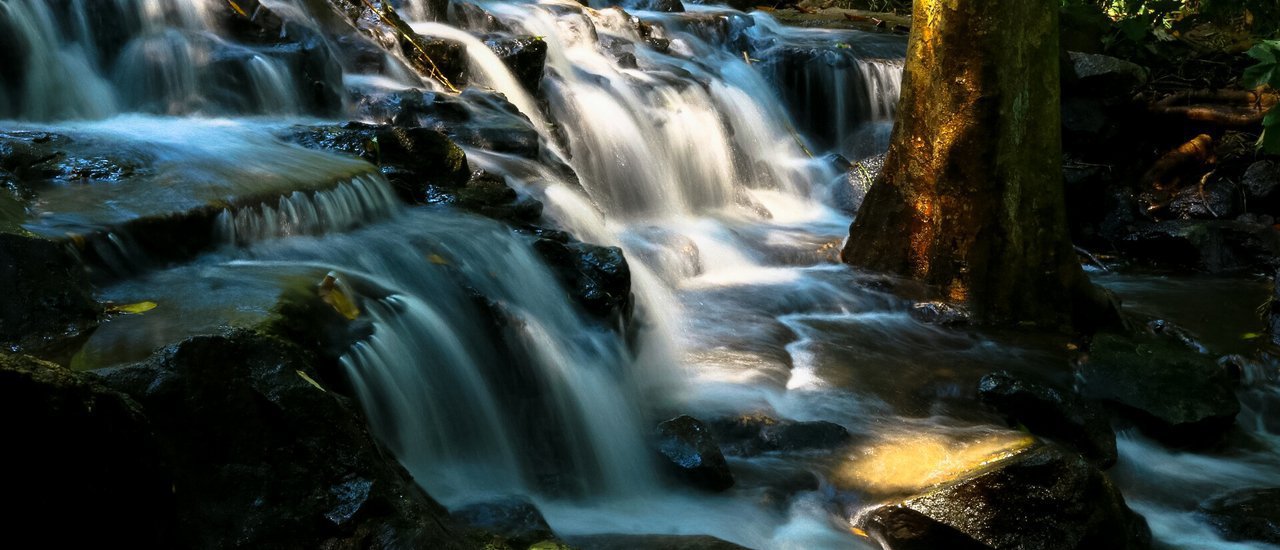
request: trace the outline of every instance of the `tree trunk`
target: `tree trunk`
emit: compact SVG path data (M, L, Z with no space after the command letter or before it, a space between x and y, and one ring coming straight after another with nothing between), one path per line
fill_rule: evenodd
M1066 226L1061 161L1058 0L916 0L898 117L883 170L859 212L841 257L846 263L924 281L945 300L967 306L977 321L998 323L1021 322L1061 326L1070 320L1080 292L1095 300L1098 296L1079 267Z

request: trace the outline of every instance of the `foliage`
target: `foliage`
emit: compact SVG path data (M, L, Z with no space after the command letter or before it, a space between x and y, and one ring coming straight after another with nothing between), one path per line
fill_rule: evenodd
M1269 86L1274 89L1280 90L1280 40L1265 40L1260 42L1246 53L1258 63L1246 69L1241 83L1248 88L1255 88L1261 86ZM1259 146L1263 151L1273 154L1280 154L1280 106L1275 106L1265 117L1263 123L1263 133L1259 140Z

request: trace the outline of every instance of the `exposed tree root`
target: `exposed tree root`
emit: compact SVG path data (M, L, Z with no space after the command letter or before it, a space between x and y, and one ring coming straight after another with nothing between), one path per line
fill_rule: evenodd
M1173 94L1153 103L1149 108L1152 113L1182 118L1192 121L1209 123L1231 128L1245 128L1260 125L1265 115L1270 108L1280 102L1280 97L1273 93L1263 93L1241 90L1192 90Z

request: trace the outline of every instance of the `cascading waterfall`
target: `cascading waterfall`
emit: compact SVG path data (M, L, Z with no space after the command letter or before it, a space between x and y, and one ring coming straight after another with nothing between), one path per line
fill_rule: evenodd
M388 217L397 211L399 201L386 180L379 174L370 173L360 175L348 181L341 182L331 189L308 192L299 191L279 198L276 205L263 204L249 208L227 209L219 214L217 222L219 239L224 243L242 244L297 235L309 235L347 230L372 221Z
M782 27L768 15L690 4L686 14L590 9L570 0L453 2L448 25L440 2L396 1L417 32L465 45L472 85L500 92L538 131L542 157L466 147L470 162L545 202L547 222L590 242L623 246L631 263L638 307L635 340L584 316L524 236L496 223L440 209L400 207L387 181L365 162L284 144L274 137L366 99L363 94L432 86L370 43L351 62L311 10L324 3L284 0L261 2L287 22L288 40L237 37L226 28L226 5L220 0L0 0L0 117L22 120L25 128L66 134L81 145L103 142L143 158L141 175L107 185L62 182L42 190L26 229L45 236L79 235L184 208L218 212L216 246L185 266L156 266L148 279L131 273L110 296L139 300L164 291L197 304L199 313L218 309L190 280L211 277L221 286L243 285L245 301L273 299L282 279L334 275L341 291L356 297L371 332L340 359L374 431L432 495L450 505L512 492L532 495L558 532L709 533L758 548L821 548L857 546L834 508L826 478L778 504L771 490L791 470L827 472L831 466L807 456L732 458L743 483L725 496L696 495L662 483L646 441L657 415L685 411L706 417L763 410L785 418L836 421L861 433L946 446L960 428L899 409L903 394L955 397L956 385L915 386L918 370L954 358L956 369L1027 362L1014 349L915 322L894 297L865 288L857 274L832 263L850 219L824 202L829 183L843 176L827 152L857 160L883 150L900 82L905 43L899 36ZM548 45L541 94L530 94L478 36L496 33L538 36ZM1226 487L1273 474L1261 452L1230 468L1208 458L1196 485ZM121 274L139 262L129 233L109 231L84 250L111 260ZM1270 382L1250 380L1249 429L1271 443L1264 415L1276 398ZM1121 439L1122 454L1186 462L1139 439ZM1144 509L1168 519L1165 534L1186 527L1187 513L1162 510L1156 499ZM160 327L148 346L170 342L175 333ZM207 330L205 314L175 321ZM460 18L486 12L497 22L461 22ZM570 165L577 179L545 161L547 156ZM1121 467L1119 479L1142 477ZM476 96L449 97L463 106Z

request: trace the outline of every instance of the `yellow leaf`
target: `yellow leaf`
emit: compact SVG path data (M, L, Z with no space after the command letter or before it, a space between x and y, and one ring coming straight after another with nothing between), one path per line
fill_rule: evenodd
M432 264L439 265L449 265L450 263L447 259L437 254L429 254L428 259Z
M354 320L360 315L360 311L353 301L338 283L336 274L331 272L325 276L319 286L319 296L336 311L348 320Z
M124 305L112 305L107 307L107 313L112 314L141 314L152 310L159 306L155 302L147 301Z
M296 373L304 380L313 386L322 391L327 392L322 386L307 374L301 370L295 370Z
M1256 339L1262 337L1262 334L1258 333L1245 333L1242 337L1242 339L1247 340L1251 340Z
M852 533L860 537L869 537L868 533L864 530L860 528L856 527L851 527L850 529Z

